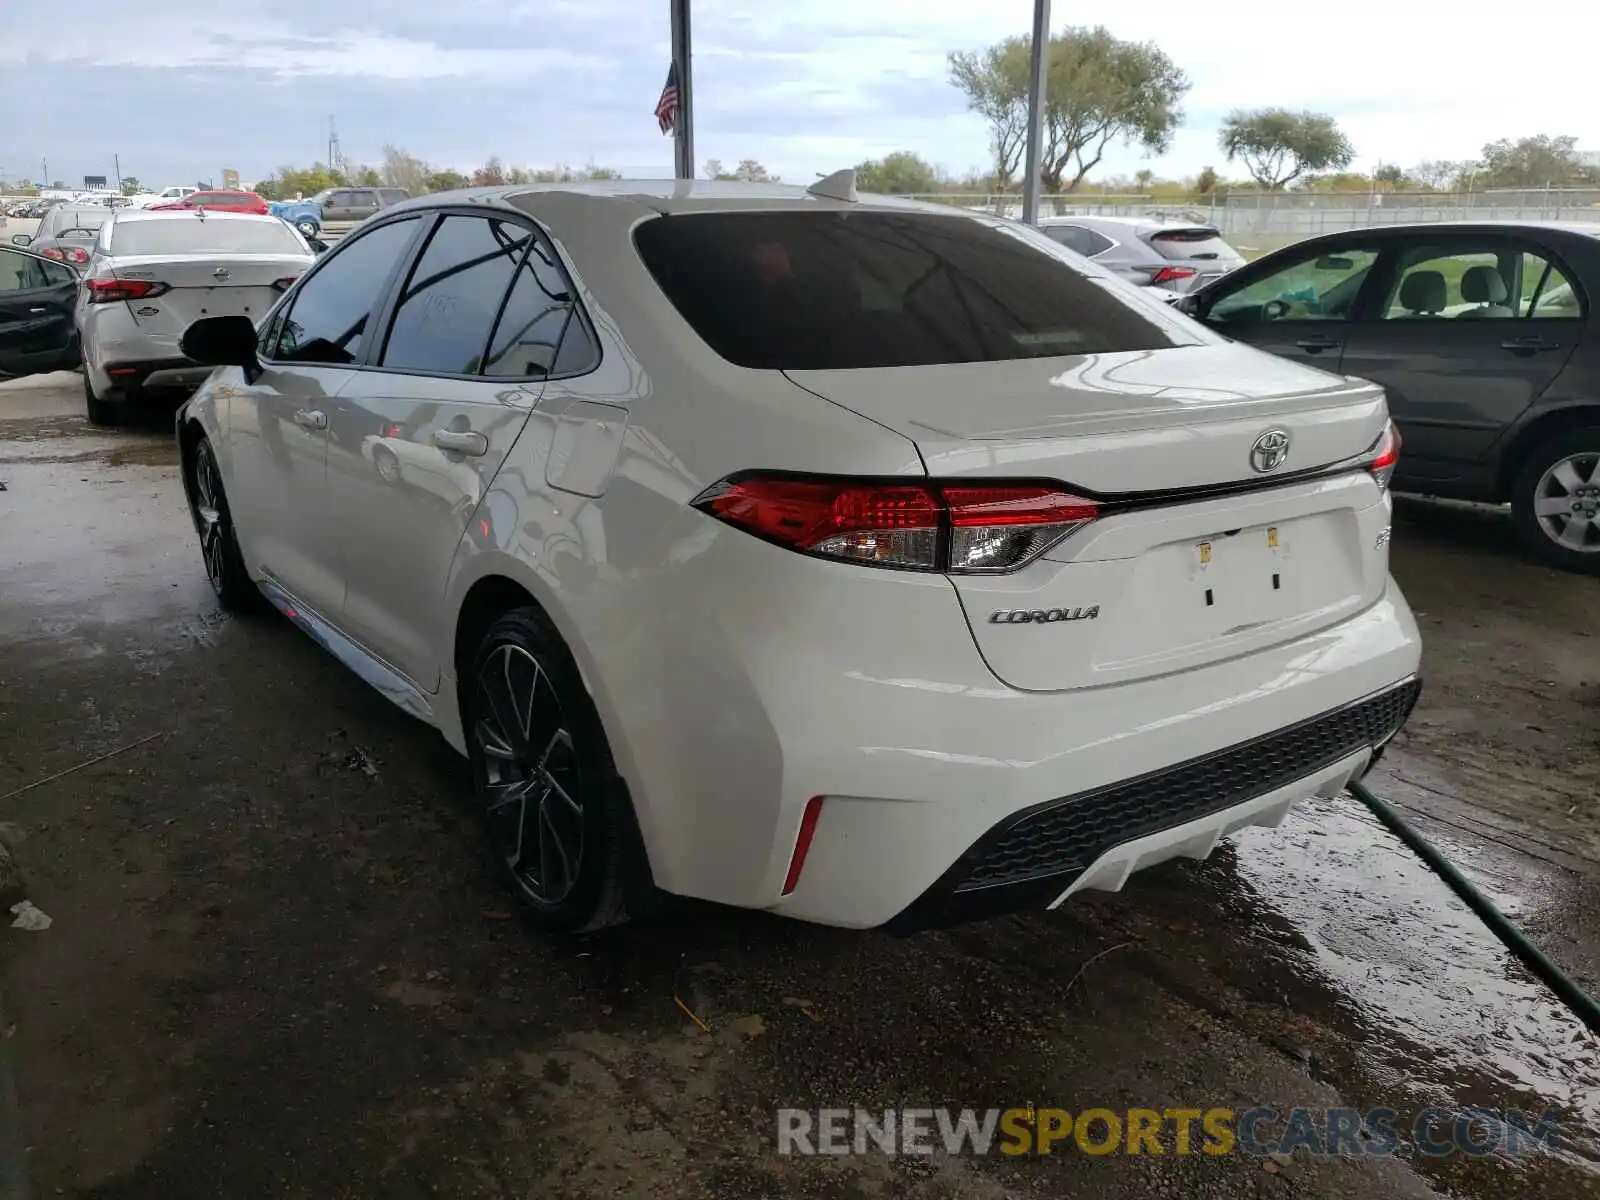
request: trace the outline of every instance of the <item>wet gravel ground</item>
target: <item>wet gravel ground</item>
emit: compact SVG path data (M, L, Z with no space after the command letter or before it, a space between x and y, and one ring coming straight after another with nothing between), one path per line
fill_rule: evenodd
M1600 1190L1600 1049L1405 850L1349 800L1309 806L1278 831L1247 831L1206 862L1171 864L1065 909L902 939L814 928L693 904L580 944L545 941L510 916L469 814L464 770L448 750L281 621L225 619L205 584L164 423L106 434L83 425L77 376L0 385L0 819L22 825L30 897L54 922L42 933L0 928L0 1053L13 1061L18 1110L8 1118L0 1066L0 1180L10 1133L37 1194L91 1197L709 1197L964 1197L1594 1197ZM1398 511L1393 563L1427 631L1428 689L1408 732L1373 780L1592 989L1600 969L1600 586L1522 561L1499 514L1408 500ZM776 1154L776 1107L1028 1106L1068 1108L1391 1107L1407 1120L1428 1105L1566 1110L1560 1154L1324 1159L1222 1155L794 1157ZM9 798L7 793L132 744L132 748Z

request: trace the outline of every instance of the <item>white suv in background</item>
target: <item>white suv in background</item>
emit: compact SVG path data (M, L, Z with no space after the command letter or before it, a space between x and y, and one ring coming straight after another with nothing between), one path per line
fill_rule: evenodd
M1006 909L1055 905L1080 888L1119 888L1130 872L1174 855L1204 856L1232 829L1278 822L1298 799L1340 791L1404 723L1419 688L1417 626L1388 572L1389 480L1399 450L1380 389L1264 355L1215 335L1023 226L973 213L857 194L846 171L812 186L599 182L431 196L381 213L319 260L259 327L243 315L199 320L183 338L189 357L221 367L178 414L185 477L209 576L226 604L243 608L265 597L308 634L468 757L483 818L511 886L535 919L556 930L592 929L618 920L656 889L838 925L911 927Z

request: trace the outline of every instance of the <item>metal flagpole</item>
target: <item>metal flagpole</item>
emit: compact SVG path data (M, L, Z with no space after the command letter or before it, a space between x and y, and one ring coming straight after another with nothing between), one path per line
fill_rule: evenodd
M678 103L677 124L674 136L675 144L675 175L676 179L691 180L695 177L695 160L693 142L691 0L670 0L672 57L677 69Z
M1050 0L1035 0L1030 62L1028 114L1023 205L1023 220L1031 225L1038 222L1041 184L1041 158L1044 108L1050 32Z

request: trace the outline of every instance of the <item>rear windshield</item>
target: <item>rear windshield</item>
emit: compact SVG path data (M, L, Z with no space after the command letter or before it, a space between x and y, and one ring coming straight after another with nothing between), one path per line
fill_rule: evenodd
M46 223L40 230L41 234L52 234L57 237L73 230L89 231L91 238L109 218L111 214L110 209L88 210L58 208L53 210L47 218Z
M119 256L169 254L196 254L212 252L306 254L306 249L289 227L276 220L206 220L196 217L192 220L148 220L114 224L108 253Z
M1149 236L1148 240L1151 246L1169 260L1176 261L1233 259L1238 257L1237 252L1224 241L1218 229L1204 227L1161 230Z
M1117 284L1074 267L1053 244L1029 230L1014 231L968 217L915 214L770 211L665 216L642 224L634 235L641 258L679 312L716 352L737 365L753 368L799 370L909 366L1158 349L1192 342L1182 327L1149 308L1123 298Z

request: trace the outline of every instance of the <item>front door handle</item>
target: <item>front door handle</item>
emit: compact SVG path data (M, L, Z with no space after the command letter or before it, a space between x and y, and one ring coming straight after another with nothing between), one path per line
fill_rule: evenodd
M1520 338L1508 339L1501 342L1501 348L1523 355L1544 351L1560 350L1562 344L1536 336L1529 336Z
M481 433L469 430L461 431L444 429L435 431L433 440L437 448L479 458L487 453L488 445L486 437Z
M1296 341L1296 346L1309 353L1318 353L1324 350L1338 349L1343 343L1339 340L1324 336L1319 338L1308 338Z
M296 411L293 418L296 424L308 430L319 431L326 429L328 423L326 414L319 410L310 410L302 409Z

